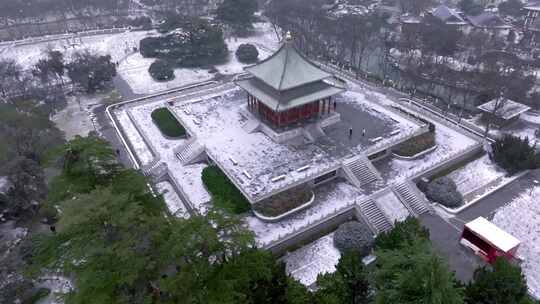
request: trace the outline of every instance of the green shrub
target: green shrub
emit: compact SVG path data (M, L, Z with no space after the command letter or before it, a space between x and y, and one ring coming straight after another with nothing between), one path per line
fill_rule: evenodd
M455 182L451 178L444 176L431 181L427 186L426 196L431 200L435 201L447 207L452 208L456 208L462 206L464 202L462 194L458 191Z
M507 135L492 144L493 151L491 156L496 163L503 168L508 171L508 173L513 174L526 169L534 169L538 168L540 161L539 155L535 153L535 148L529 144L528 138L521 139L521 138L509 135Z
M345 253L349 251L357 252L361 257L367 256L371 251L374 244L374 237L372 232L365 223L363 223L356 221L351 221L343 224L335 231L333 239L334 246L342 253Z
M434 132L428 132L418 136L410 139L400 144L393 152L400 156L411 157L419 153L435 146L435 136Z
M312 197L312 190L304 186L299 186L277 194L254 205L253 208L259 213L265 216L272 217L276 217L302 205L307 203Z
M174 71L171 66L171 64L164 60L162 60L158 59L151 64L149 68L149 72L153 79L159 81L170 81L174 79L175 77Z
M241 44L236 51L235 55L240 62L245 63L253 63L257 62L259 54L258 50L257 49L254 45L250 44Z
M220 169L216 165L206 167L202 172L202 180L205 186L212 196L214 204L232 213L239 214L249 211L251 207L250 204L243 195Z
M184 128L167 108L159 108L152 112L151 116L154 122L158 127L163 134L169 137L175 138L183 136L187 133Z

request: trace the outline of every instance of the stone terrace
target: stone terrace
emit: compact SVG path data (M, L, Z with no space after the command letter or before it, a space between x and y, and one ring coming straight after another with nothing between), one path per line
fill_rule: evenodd
M175 103L170 107L199 144L204 146L206 152L227 174L251 202L255 202L297 184L305 182L323 174L340 168L344 158L356 155L378 146L382 148L391 146L406 139L411 135L422 130L420 125L407 119L383 106L368 101L361 92L348 92L338 98L337 111L341 113L342 120L324 129L327 134L319 137L314 141L306 141L303 135L280 144L261 132L249 133L243 129L248 120L243 114L242 110L246 97L240 90L232 89L223 94L200 98L181 103ZM349 128L353 128L353 136L349 138ZM279 176L283 177L277 182L271 181ZM361 134L366 130L365 137Z

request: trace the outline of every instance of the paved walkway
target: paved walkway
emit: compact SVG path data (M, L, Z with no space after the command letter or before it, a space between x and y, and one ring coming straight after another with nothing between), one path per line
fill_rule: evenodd
M471 252L459 244L459 240L461 232L458 228L452 225L437 215L425 214L419 217L420 220L423 226L429 229L431 241L437 253L446 260L451 270L455 272L456 278L463 282L467 282L471 280L474 274L474 270L483 264L482 260Z
M512 201L516 197L523 193L532 189L535 185L534 180L540 181L540 170L536 170L530 172L483 199L471 207L458 214L455 219L452 219L452 223L462 229L465 223L471 221L480 216L491 218L496 210Z

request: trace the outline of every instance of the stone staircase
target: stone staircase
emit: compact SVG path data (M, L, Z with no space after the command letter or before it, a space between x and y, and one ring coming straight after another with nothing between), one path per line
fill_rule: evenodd
M425 213L430 212L430 208L428 204L425 200L421 195L415 185L411 184L408 180L404 182L393 186L393 190L398 196L404 205L411 211L416 215L420 215Z
M154 158L151 162L146 165L142 167L142 172L145 176L153 178L155 180L157 180L164 176L167 172L167 165L164 163L158 158Z
M376 233L379 233L389 231L393 226L384 213L380 210L375 201L371 199L368 199L358 204L358 206L361 212L370 225L376 230Z
M380 174L378 172L368 159L364 156L358 156L351 159L347 160L343 162L343 168L349 179L355 186L360 187L370 184L379 180L381 180Z
M175 149L175 154L182 164L185 165L189 164L198 158L205 150L204 146L199 143L195 138L190 138L187 142Z

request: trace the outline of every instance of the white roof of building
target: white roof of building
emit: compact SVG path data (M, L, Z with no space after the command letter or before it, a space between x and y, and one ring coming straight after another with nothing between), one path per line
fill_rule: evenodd
M505 120L513 118L531 109L530 107L520 103L507 99L501 100L501 98L497 98L490 101L479 106L478 107L481 111L493 114Z
M492 245L505 252L507 252L516 247L520 244L520 241L516 238L498 227L483 217L478 217L478 218L470 222L464 226Z

